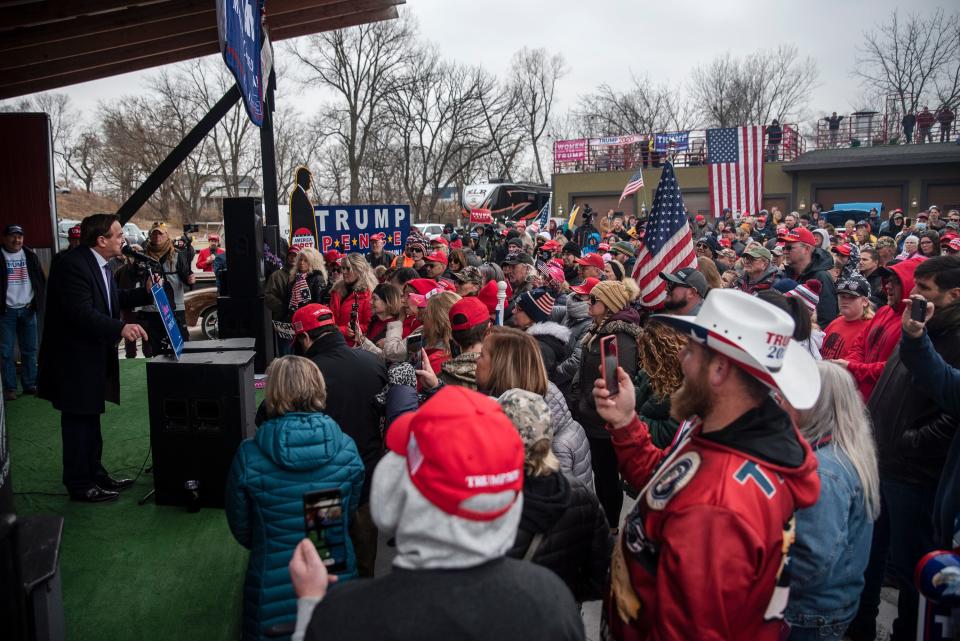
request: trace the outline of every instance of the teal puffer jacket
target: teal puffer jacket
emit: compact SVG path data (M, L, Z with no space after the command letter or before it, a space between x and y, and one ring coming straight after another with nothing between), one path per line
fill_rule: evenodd
M226 513L231 532L240 543L251 550L244 591L243 640L264 639L264 630L271 625L296 621L296 597L289 576L288 565L295 547L305 536L303 493L340 488L344 504L343 529L347 552L347 572L339 574L341 581L356 576L356 560L352 544L347 536L349 520L356 511L364 478L364 467L353 440L343 433L335 421L324 413L290 413L262 423L254 438L242 442L234 458L226 492Z

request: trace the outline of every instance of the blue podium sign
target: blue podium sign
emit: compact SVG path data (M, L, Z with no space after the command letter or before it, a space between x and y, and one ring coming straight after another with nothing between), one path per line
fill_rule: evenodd
M163 289L162 285L158 284L154 284L151 289L151 293L156 307L160 314L171 346L178 361L183 351L184 341L175 317L174 312Z

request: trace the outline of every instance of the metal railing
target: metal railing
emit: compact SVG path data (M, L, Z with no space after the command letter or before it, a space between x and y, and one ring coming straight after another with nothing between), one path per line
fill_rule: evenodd
M659 167L670 157L675 167L693 167L706 165L706 130L689 131L687 148L680 150L656 151L653 146L654 134L637 134L626 136L558 141L554 142L554 173L568 173L622 171L634 170L638 168ZM768 162L784 162L793 160L806 151L806 143L795 124L782 125L782 135L779 144L771 144L766 135L764 142L764 159Z
M943 124L934 119L930 126L921 127L916 123L909 131L902 125L903 115L895 112L884 114L877 112L856 112L851 114L840 115L840 120L833 129L828 118L820 119L817 123L815 139L816 149L849 148L904 144L920 144L940 142L956 142L959 137L954 122Z

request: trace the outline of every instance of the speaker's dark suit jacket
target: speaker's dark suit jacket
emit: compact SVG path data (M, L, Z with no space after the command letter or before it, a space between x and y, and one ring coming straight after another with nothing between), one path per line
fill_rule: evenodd
M118 290L114 282L106 289L101 269L90 247L81 246L62 255L51 268L48 287L46 316L39 356L38 396L52 402L56 409L70 414L102 414L105 410L105 399L119 404L119 365L117 348L124 322L120 320L120 309L148 304L153 299L147 289Z

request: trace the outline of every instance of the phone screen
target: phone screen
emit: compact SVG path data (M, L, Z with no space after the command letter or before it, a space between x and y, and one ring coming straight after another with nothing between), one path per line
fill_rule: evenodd
M306 492L303 496L304 506L304 521L306 537L312 541L328 571L333 573L345 571L347 567L346 536L344 525L342 495L339 489Z
M607 389L610 395L616 395L619 391L619 385L617 377L617 368L619 364L617 343L615 334L601 338L600 347L602 367L603 374Z
M923 299L913 299L911 306L911 319L917 322L923 323L926 319L927 301Z
M421 353L423 341L422 335L415 335L407 338L407 361L413 365L415 369L421 369Z

